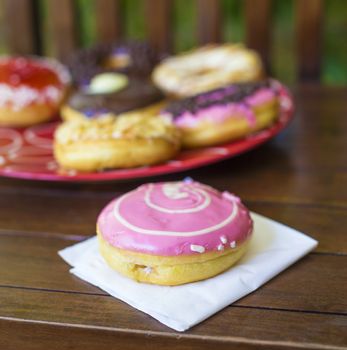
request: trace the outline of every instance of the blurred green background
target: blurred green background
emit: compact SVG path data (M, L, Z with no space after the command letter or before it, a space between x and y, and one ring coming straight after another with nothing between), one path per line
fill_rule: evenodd
M322 43L323 52L322 67L322 83L329 85L347 85L347 1L341 0L324 0L324 19ZM295 83L296 77L296 66L294 26L294 0L273 0L273 26L271 55L273 75L289 84ZM195 0L175 0L173 18L175 44L174 45L176 52L188 49L196 45L195 36L195 25L196 21ZM244 27L243 0L221 0L223 8L224 22L224 40L237 42L244 41L245 35ZM121 5L125 23L124 33L128 38L145 39L145 23L143 15L143 0L122 0ZM76 0L79 16L78 20L83 34L80 39L82 46L91 46L96 40L95 23L93 19L94 7L94 0ZM46 54L50 55L49 30L49 19L47 15L47 0L38 0L40 4L40 11L43 15L44 20L42 24L45 34L44 47ZM4 45L0 43L0 52L6 52ZM1 43L3 38L0 37Z

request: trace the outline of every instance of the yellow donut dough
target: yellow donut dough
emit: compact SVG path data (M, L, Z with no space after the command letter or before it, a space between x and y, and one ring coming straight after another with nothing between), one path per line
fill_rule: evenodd
M216 123L209 121L201 121L198 125L193 128L189 128L181 127L182 135L182 145L186 148L194 148L208 146L213 146L225 143L226 142L244 137L252 133L263 129L272 124L277 119L279 108L277 99L253 109L256 120L252 126L242 114L234 115L230 118L220 123Z
M167 160L175 156L180 148L181 134L168 118L156 117L145 117L140 114L134 114L129 116L111 117L106 117L90 120L73 120L62 123L56 130L54 138L54 155L61 168L89 172L110 168L128 168L156 164Z
M98 232L99 251L109 266L126 276L137 281L146 283L164 285L177 285L206 279L216 275L228 269L236 263L246 252L249 241L248 240L238 247L234 249L229 248L222 253L218 252L213 252L201 255L184 256L174 257L166 257L137 253L122 250L114 247L104 240Z

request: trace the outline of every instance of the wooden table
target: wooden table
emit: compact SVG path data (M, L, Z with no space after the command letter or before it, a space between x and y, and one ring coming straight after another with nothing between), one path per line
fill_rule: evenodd
M322 349L347 349L347 140L347 88L323 88L315 86L302 86L295 89L297 104L297 115L291 126L274 140L254 151L221 163L181 174L160 177L154 180L174 180L187 175L218 188L230 190L240 195L251 209L304 232L319 240L319 245L316 250L255 292L233 304L201 324L184 333L174 332L150 317L69 274L69 268L57 255L58 250L94 234L96 217L101 208L113 197L137 186L141 182L113 183L94 185L44 183L4 179L0 181L0 349L114 349L149 348L182 349L209 349L215 346L219 349L285 349L289 348Z

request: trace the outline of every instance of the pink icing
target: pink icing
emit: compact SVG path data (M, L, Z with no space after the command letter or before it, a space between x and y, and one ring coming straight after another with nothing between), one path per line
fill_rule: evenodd
M275 92L271 89L267 88L263 88L246 98L243 102L223 104L218 104L202 109L195 113L185 112L175 120L176 125L179 127L193 128L203 120L213 122L220 123L239 114L243 114L251 126L254 126L256 122L256 118L252 109L252 108L270 101L275 97Z
M269 102L275 98L275 92L271 89L266 88L262 88L250 96L246 98L245 103L251 106L256 106Z
M239 114L244 115L247 119L250 125L255 125L256 119L252 109L243 104L237 103L228 103L230 104L219 105L215 105L201 110L194 114L187 112L184 113L179 117L175 120L176 125L180 127L194 127L203 120L208 121L220 123Z
M178 182L151 184L144 185L114 200L105 207L98 219L98 227L104 239L112 245L119 248L132 251L162 256L169 256L199 254L195 249L196 246L202 252L221 251L244 241L252 232L253 224L248 211L242 204L239 198L227 192L221 193L208 186L195 182L187 181L185 182Z

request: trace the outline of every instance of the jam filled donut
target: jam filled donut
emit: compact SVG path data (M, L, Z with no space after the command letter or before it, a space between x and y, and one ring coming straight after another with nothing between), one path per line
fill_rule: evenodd
M108 45L101 45L82 50L74 55L69 64L72 76L77 88L76 91L67 102L62 111L63 119L70 119L77 117L92 118L107 114L117 115L127 111L144 107L161 100L163 97L161 93L153 84L150 78L153 67L159 62L159 57L146 43L136 42L121 42Z
M208 186L188 179L182 182L173 182L142 185L138 188L114 200L106 206L99 216L97 223L97 228L100 253L111 267L124 275L141 282L165 285L177 285L205 279L218 274L226 270L236 263L246 251L253 229L253 223L248 210L244 207L239 198L227 192L222 193Z
M0 125L15 126L27 126L47 121L53 117L58 110L65 96L70 81L70 77L68 71L61 64L54 60L46 58L32 57L4 57L0 59Z
M221 87L236 82L245 82L259 80L263 75L263 69L261 61L257 53L254 51L247 49L242 44L227 44L213 45L211 44L182 54L164 59L155 69L152 76L154 83L169 96L178 97L186 97Z
M216 145L243 137L255 131L260 130L270 125L277 118L279 106L277 92L279 84L275 81L271 80L266 81L231 85L226 87L214 90L185 99L175 101L168 105L162 112L164 115L172 117L176 125L181 129L183 137L183 146L187 148Z
M156 164L170 159L177 154L180 148L180 133L170 119L158 116L152 117L147 117L140 114L133 113L129 115L124 115L117 118L107 117L89 120L73 120L64 122L57 128L54 138L54 155L57 161L62 168L80 171L96 171L111 168L128 168Z

